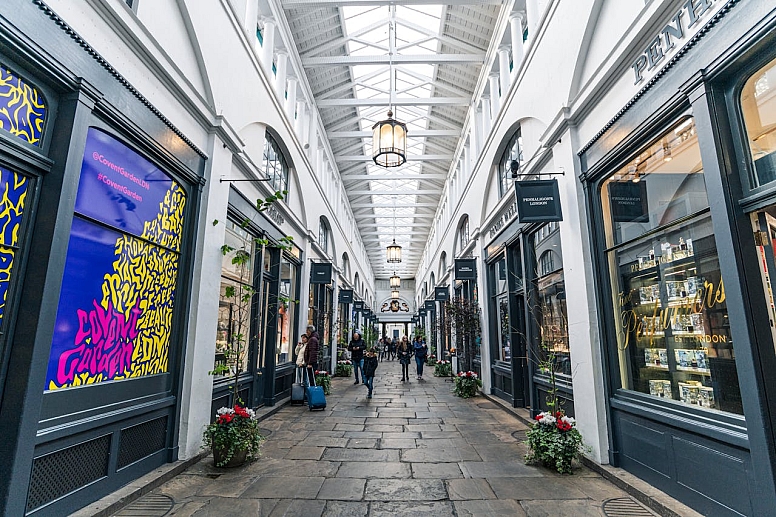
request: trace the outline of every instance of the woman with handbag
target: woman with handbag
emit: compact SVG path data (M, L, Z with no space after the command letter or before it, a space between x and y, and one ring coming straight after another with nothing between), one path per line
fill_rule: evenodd
M409 381L409 377L408 368L411 361L412 353L412 349L407 341L403 341L398 344L396 351L402 370L402 382Z

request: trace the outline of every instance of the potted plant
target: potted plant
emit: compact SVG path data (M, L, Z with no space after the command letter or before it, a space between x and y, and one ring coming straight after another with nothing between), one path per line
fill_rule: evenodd
M444 360L436 360L434 367L434 371L433 375L437 377L447 377L451 376L452 370L452 366L450 361Z
M335 372L335 376L342 377L350 377L353 372L353 365L352 361L345 359L347 360L341 360L337 361L337 364Z
M263 440L255 413L252 409L243 407L238 404L231 408L223 407L218 410L216 420L207 426L204 436L205 446L212 449L216 467L236 467L242 465L245 461L257 458L260 452L260 447Z
M464 372L460 372L455 378L453 391L455 395L464 398L470 398L475 396L479 393L479 389L482 385L482 381L478 377L476 373L472 371L466 371Z
M314 372L315 376L315 381L316 385L322 387L325 395L329 395L331 391L331 377L329 372L324 370L317 370Z
M574 419L565 415L563 410L553 412L549 411L539 413L536 417L531 429L526 432L527 442L530 450L526 457L527 464L541 464L546 467L551 468L562 474L572 474L572 462L579 457L582 451L582 436L576 428L576 423Z
M436 365L437 360L435 355L433 354L429 354L426 360L426 365L430 367L435 367Z

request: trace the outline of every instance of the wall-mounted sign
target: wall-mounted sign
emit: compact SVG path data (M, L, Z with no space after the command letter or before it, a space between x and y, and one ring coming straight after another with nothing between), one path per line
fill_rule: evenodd
M683 0L681 6L675 11L671 18L649 42L647 46L631 65L634 76L634 85L646 84L676 55L680 52L693 37L701 31L708 21L713 19L715 14L719 12L731 0Z
M425 307L418 309L418 317L420 318L424 318L427 316L427 312L425 308Z
M367 308L366 307L363 311L363 313L366 318L370 318L372 317L372 313L371 309Z
M436 302L433 300L426 300L424 303L424 307L427 311L428 312L434 312L436 308Z
M311 275L310 284L330 284L332 277L332 264L328 263L311 263Z
M455 259L454 268L454 280L476 280L477 276L476 265L476 259Z
M359 312L363 311L364 307L364 302L362 301L355 301L354 304L354 311Z
M608 183L608 191L612 216L614 222L648 222L649 218L646 179L636 182L628 181L612 182Z
M340 303L344 304L348 304L353 303L353 294L354 294L352 289L340 289L338 297Z
M558 184L556 179L548 180L531 180L515 181L515 193L517 200L518 219L521 223L534 222L547 222L562 221L562 217Z
M449 286L441 286L439 287L435 287L435 294L434 301L447 301L449 298Z

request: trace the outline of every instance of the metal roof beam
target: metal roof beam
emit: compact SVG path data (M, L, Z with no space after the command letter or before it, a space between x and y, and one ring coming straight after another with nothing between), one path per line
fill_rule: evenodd
M370 202L351 202L351 207L353 210L371 208L393 208L393 205L379 204L374 203ZM415 208L419 207L424 208L437 208L440 203L414 203L411 205L396 205L397 208L404 206L405 207L410 207Z
M456 97L438 97L416 98L411 97L397 98L392 101L387 98L345 99L329 99L316 101L316 104L319 108L324 107L349 107L372 106L432 106L436 105L455 106L469 106L471 102L470 98Z
M461 136L461 130L409 130L407 134L407 138L438 137L454 137L456 138ZM330 139L345 138L372 138L372 131L333 131L331 132L327 132L327 137Z
M436 155L434 154L427 154L423 155L407 155L407 161L449 161L453 159L453 155L445 154ZM361 155L346 155L342 156L336 156L335 159L338 162L372 162L373 160L371 156Z
M308 7L328 7L351 6L382 6L386 5L385 0L282 0L282 4L284 8ZM459 5L464 6L487 5L500 5L504 3L504 0L444 0L444 5ZM441 0L391 0L391 5L439 5Z
M416 180L445 180L448 175L438 174L423 174L401 175L377 175L361 174L355 175L342 175L343 182L350 181L373 181Z
M384 55L349 56L303 57L302 61L303 67L323 67L343 65L367 65L394 64L398 65L405 64L483 64L486 58L485 53L475 53L473 54L432 54L410 55L398 55L394 56Z
M347 195L352 196L362 195L365 196L373 195L371 196L381 196L416 195L420 196L425 195L432 196L437 195L441 195L441 190L388 190L384 191L376 190L378 191L370 190L349 190ZM415 204L406 206L417 206Z

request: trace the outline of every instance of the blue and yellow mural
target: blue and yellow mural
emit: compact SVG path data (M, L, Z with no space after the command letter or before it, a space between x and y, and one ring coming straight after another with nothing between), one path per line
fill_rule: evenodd
M126 146L105 133L91 127L89 131L82 167L52 347L47 374L46 389L51 390L167 372L184 212L186 199L182 188L167 175Z
M43 98L37 89L28 84L4 66L0 65L0 128L5 130L31 144L38 146L40 145L47 109Z
M19 239L19 234L29 181L28 178L0 167L0 192L2 196L0 200L0 321L2 321L5 309L6 301L16 249Z

